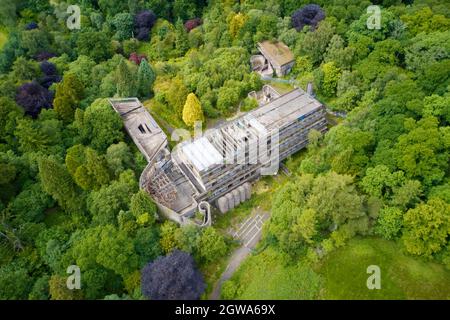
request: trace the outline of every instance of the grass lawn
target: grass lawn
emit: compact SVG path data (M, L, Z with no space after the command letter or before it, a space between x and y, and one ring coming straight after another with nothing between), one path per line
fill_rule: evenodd
M5 29L1 27L0 28L0 49L3 48L3 47L7 40L8 34L6 30L7 29Z
M285 265L283 256L272 248L269 248L258 254L247 258L237 271L229 281L236 286L236 294L234 299L257 299L268 300L272 299L283 300L307 300L316 299L319 295L321 284L321 278L307 265L300 263L293 265Z
M265 84L268 84L278 91L280 94L284 94L289 92L293 90L294 88L294 86L290 84L286 83L282 83L274 81L264 81Z
M323 262L317 271L324 277L324 288L322 298L327 299L450 299L450 271L446 270L442 265L409 256L404 253L401 245L395 242L374 238L366 238L364 239L354 239L346 246L333 252ZM369 275L365 271L369 265L379 265L381 272L381 290L369 290L365 284Z

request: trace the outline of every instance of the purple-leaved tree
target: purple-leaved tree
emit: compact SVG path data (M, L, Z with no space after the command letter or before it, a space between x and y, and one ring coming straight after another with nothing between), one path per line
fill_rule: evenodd
M191 255L185 252L179 250L175 250L167 256L159 257L154 261L145 266L142 271L142 281L141 285L143 294L148 298L154 300L198 300L205 289L205 284L201 273L196 269L194 261Z
M319 5L315 4L308 4L294 12L291 18L293 27L298 31L301 31L305 25L309 25L313 29L315 29L318 23L325 18L325 13Z
M48 90L37 82L33 81L33 82L26 83L19 87L16 96L16 101L18 105L22 106L26 114L30 115L34 118L36 118L42 109L45 108L47 109L52 107L53 94Z

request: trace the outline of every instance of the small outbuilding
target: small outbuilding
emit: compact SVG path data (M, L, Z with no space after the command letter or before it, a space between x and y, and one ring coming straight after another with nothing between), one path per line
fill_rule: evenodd
M266 60L266 64L272 67L278 77L282 77L290 72L295 62L294 56L291 50L283 42L277 41L264 41L259 43L258 44L258 48L262 55Z

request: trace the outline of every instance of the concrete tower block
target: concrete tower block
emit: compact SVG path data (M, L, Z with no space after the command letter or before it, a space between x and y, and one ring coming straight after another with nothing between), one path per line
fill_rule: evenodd
M240 203L241 202L240 195L239 191L236 189L235 189L231 192L232 194L234 199L235 205L236 206L238 206Z
M236 189L239 191L240 197L240 201L241 203L245 201L246 200L246 196L245 187L241 185Z
M221 197L217 200L217 204L218 208L223 215L225 213L229 211L228 201L225 197Z
M245 189L246 196L246 200L250 199L251 195L251 184L247 182L247 184L246 182L243 186Z
M224 197L227 199L228 205L228 209L231 210L235 207L234 198L232 194L231 193L227 193Z

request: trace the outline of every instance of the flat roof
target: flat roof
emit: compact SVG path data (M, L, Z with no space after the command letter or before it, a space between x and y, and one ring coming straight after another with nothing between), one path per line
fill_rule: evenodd
M285 94L265 105L250 112L251 115L262 125L269 130L276 127L280 128L287 124L291 123L297 119L321 107L323 105L318 101L301 89L298 88Z
M186 141L181 147L181 151L184 155L185 159L199 172L205 171L215 165L226 163L228 158L233 159L238 153L240 149L245 143L251 139L258 139L269 134L274 129L281 128L294 122L301 117L322 107L322 104L304 91L298 88L283 95L267 104L256 109L232 121L226 123L221 126L209 131L203 136L192 141Z
M217 150L209 141L205 136L195 140L191 143L186 144L181 147L183 152L191 163L199 172L204 170L214 165L219 164L223 162L223 158Z
M268 59L274 62L280 66L282 66L291 62L294 61L294 56L290 49L283 42L277 41L265 41L258 43L259 48L261 52Z
M159 126L144 106L140 102L137 98L128 98L126 99L111 99L109 100L114 109L121 117L124 123L124 126L135 143L149 162L159 150L167 145L167 137Z

